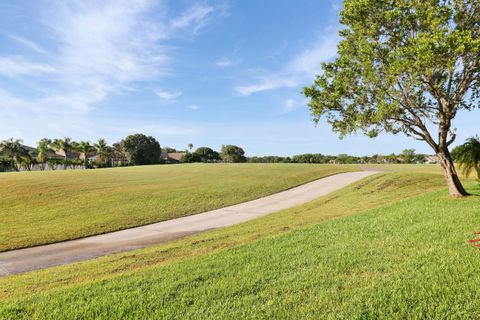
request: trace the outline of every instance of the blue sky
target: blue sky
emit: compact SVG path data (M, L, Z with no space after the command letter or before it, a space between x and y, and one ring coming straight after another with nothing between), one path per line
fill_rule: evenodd
M139 132L154 136L163 145L184 149L188 143L219 149L223 143L241 145L249 155L289 155L308 152L330 154L348 153L357 155L398 152L406 148L415 148L419 152L432 153L424 143L400 136L385 135L373 140L358 134L339 140L327 124L321 123L315 129L304 99L300 93L303 86L309 85L320 69L320 62L335 59L340 1L330 0L273 0L167 1L157 0L67 1L19 1L0 1L0 139L22 138L26 144L35 145L39 139L69 136L77 140L96 140L103 136L111 144L130 134ZM478 132L479 110L469 113L460 113L455 123L458 128L458 142Z

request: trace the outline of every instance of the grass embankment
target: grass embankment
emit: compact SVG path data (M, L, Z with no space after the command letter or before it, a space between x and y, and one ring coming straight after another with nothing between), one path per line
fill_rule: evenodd
M418 303L415 297L430 286L441 287L445 285L444 280L456 282L456 287L470 289L474 287L465 283L467 278L475 275L475 267L467 274L450 274L454 270L463 272L478 259L478 252L463 244L477 226L479 203L477 198L454 201L443 191L404 201L416 195L444 188L441 175L421 174L389 173L374 176L305 205L290 209L239 225L194 236L172 243L69 265L8 277L0 278L0 298L4 300L2 315L7 318L78 317L217 317L289 317L318 316L323 318L337 314L346 316L375 315L370 312L407 312L408 305ZM416 304L419 309L442 302L436 295L424 305ZM442 272L444 266L442 254L451 265ZM358 212L365 213L338 219L333 218ZM374 293L379 290L383 298L379 300ZM425 282L419 281L423 273L427 276ZM467 298L472 299L472 292L468 292ZM429 254L434 255L431 262L428 258ZM434 307L424 312L438 310Z
M443 174L443 170L439 164L364 164L360 166L365 169L382 171L391 172L420 173Z
M58 276L80 268L93 270L109 259L117 259L116 268L121 268L122 260L137 259L163 266L138 267L136 272L76 285L63 283L64 288L57 290L44 288L26 298L20 293L12 294L2 305L0 315L5 318L147 318L433 318L456 318L471 319L480 317L480 276L478 272L479 251L465 243L480 226L480 201L478 196L453 201L444 190L397 202L392 201L409 198L415 190L420 193L443 186L443 181L439 175L391 173L373 177L311 203L237 226L200 235L171 244L83 263L34 273L38 277ZM336 219L308 227L303 226L356 210L362 211L370 207L378 207L358 214ZM10 281L21 285L27 274L2 279L1 288ZM228 237L232 232L246 236L239 240ZM480 193L478 185L469 184L470 191ZM224 250L218 248L231 246L236 248ZM36 291L32 282L29 290ZM218 251L206 255L204 251ZM189 252L182 251L190 245Z
M4 173L0 174L0 251L50 243L118 230L202 212L250 200L278 192L334 173L360 170L356 165L326 165L224 164L198 165L150 166L92 170Z

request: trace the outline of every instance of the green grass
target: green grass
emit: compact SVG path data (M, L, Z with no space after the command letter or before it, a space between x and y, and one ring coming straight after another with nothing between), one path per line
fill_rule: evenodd
M443 171L440 165L436 164L365 164L360 166L364 167L363 168L367 169L383 171L392 172L399 172L414 173L412 172L422 173L443 174Z
M127 274L200 256L209 253L216 252L256 241L263 238L292 231L317 223L330 220L340 216L347 215L415 196L419 193L423 193L443 188L443 178L438 175L392 173L373 176L303 206L286 210L238 225L201 234L174 242L140 250L113 255L79 263L13 276L0 278L0 299L8 299L28 295L35 292L43 292L61 287L74 285L108 278L122 274Z
M440 175L422 174L388 173L371 177L352 186L308 204L229 228L231 232L243 234L242 229L254 237L258 231L261 236L224 249L204 249L205 253L156 264L154 254L169 251L175 253L189 242L213 239L212 247L231 240L220 230L170 244L115 256L141 259L150 254L150 266L105 278L80 281L66 280L67 284L36 289L34 282L29 283L31 294L9 292L0 307L0 315L6 319L37 318L233 318L337 318L360 319L385 318L476 319L480 317L480 275L478 271L480 252L466 242L480 227L480 198L476 196L457 200L452 200L444 189ZM60 276L80 268L93 270L109 258L34 273L37 277ZM10 282L25 286L26 274L2 279L1 288ZM480 186L471 182L467 186L471 192L479 194ZM358 208L361 213L352 215L342 211ZM412 199L412 191L425 194ZM277 230L280 226L291 230Z
M150 166L92 170L4 173L0 173L0 251L33 246L93 235L170 219L202 212L254 199L284 190L335 173L355 170L359 170L359 166L331 165L224 164L198 165Z

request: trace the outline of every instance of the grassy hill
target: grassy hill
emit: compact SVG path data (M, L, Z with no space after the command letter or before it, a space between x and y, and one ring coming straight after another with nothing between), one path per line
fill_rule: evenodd
M0 173L0 251L32 246L104 233L202 212L254 199L284 190L335 173L360 169L356 165L317 165L247 164L216 164L212 165L194 164L190 165L160 166L149 166L91 170Z
M467 242L480 227L480 198L476 196L453 201L445 190L442 176L436 173L382 173L307 204L235 226L198 235L167 244L78 263L9 277L0 278L0 316L11 319L56 317L61 318L117 317L132 318L323 318L456 318L471 319L480 317L480 276L477 271L479 252ZM475 194L480 194L478 183L468 182L468 189Z

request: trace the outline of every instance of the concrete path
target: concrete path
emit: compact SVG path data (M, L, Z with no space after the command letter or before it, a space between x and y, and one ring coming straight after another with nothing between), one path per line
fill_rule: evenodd
M89 259L109 254L141 248L154 244L163 243L208 230L229 226L253 219L284 209L296 206L310 201L378 172L371 171L356 172L342 173L323 178L285 191L255 200L203 213L124 230L90 237L47 245L11 251L0 253L0 276L13 274L65 264L76 261Z

